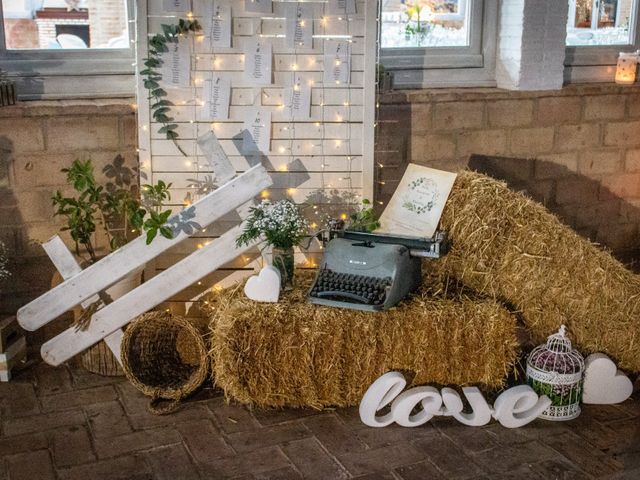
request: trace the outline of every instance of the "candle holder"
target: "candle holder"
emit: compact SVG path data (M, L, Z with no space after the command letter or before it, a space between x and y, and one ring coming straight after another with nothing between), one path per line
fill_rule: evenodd
M615 78L615 83L623 85L631 85L635 83L636 79L638 64L640 61L640 50L636 51L638 52L630 53L621 52L618 59Z

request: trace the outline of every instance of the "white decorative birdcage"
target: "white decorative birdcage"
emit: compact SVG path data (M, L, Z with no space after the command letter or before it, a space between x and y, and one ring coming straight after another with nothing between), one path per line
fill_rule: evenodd
M566 335L566 329L563 324L557 333L549 336L546 343L535 348L528 357L526 373L527 383L540 395L545 395L551 399L552 403L539 417L549 420L560 421L569 420L577 417L580 413L580 407L583 385L584 358L578 351L572 348L571 342Z

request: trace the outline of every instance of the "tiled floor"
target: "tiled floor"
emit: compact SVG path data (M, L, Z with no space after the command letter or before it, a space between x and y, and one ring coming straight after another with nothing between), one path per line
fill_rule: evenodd
M355 409L328 411L249 411L241 406L226 404L219 391L207 387L175 414L158 418L146 412L147 400L122 378L104 378L66 367L55 369L39 363L22 372L10 384L0 384L1 435L0 440L0 479L73 479L88 480L108 478L131 479L192 479L197 478L280 479L309 478L326 480L347 478L412 480L417 479L584 479L597 478L640 479L640 392L621 406L603 407L587 406L576 421L561 423L538 421L518 430L508 430L494 423L482 428L465 427L450 419L439 418L435 423L412 429L393 427L375 429L362 426Z

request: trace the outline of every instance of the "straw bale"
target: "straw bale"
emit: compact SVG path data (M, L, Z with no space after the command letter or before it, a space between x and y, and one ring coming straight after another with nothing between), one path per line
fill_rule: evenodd
M446 285L449 277L478 292L501 300L521 313L523 320L536 341L542 341L563 323L567 326L575 346L584 353L603 352L615 359L621 368L633 371L640 371L640 276L633 274L608 253L578 235L540 204L519 193L512 191L502 182L474 172L462 172L457 179L441 220L441 227L447 231L452 242L452 249L446 257L432 264L434 271L440 275L441 284Z
M263 407L309 407L346 406L357 405L368 387L376 378L391 370L400 370L414 376L413 384L469 385L474 384L492 388L501 386L516 361L518 347L515 335L516 320L504 307L492 300L475 300L465 296L454 299L436 298L426 294L418 294L387 312L375 313L316 306L305 302L304 295L311 278L302 276L301 286L275 304L256 303L247 299L239 286L222 292L212 299L211 336L211 351L214 381L223 388L227 396L242 403Z

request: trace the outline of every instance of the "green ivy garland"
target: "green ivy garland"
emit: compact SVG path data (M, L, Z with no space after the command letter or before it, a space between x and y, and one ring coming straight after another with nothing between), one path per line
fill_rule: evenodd
M168 51L167 43L178 43L180 37L189 33L201 31L202 27L197 20L179 19L178 24L166 25L161 25L163 32L155 35L149 39L148 57L144 59L145 69L139 73L145 77L143 83L144 87L150 91L151 110L153 119L162 125L158 132L166 135L166 138L172 140L180 152L185 156L187 155L178 144L177 140L179 136L176 130L178 126L170 115L170 110L173 103L166 98L168 94L159 84L162 79L162 74L156 69L163 64L161 54Z

